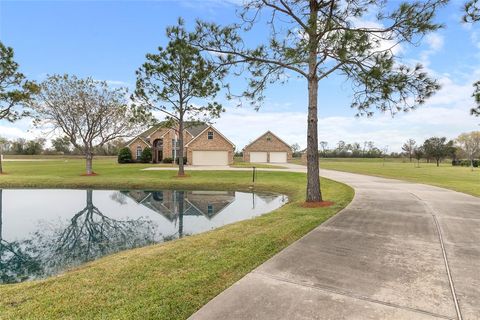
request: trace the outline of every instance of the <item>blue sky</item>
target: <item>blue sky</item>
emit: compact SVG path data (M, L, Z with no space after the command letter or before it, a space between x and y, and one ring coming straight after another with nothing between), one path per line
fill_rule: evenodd
M190 26L198 18L224 24L237 21L235 1L208 0L154 1L12 1L0 0L0 38L3 43L14 48L17 61L26 75L31 79L42 81L47 74L66 73L108 81L113 85L121 85L133 88L135 81L135 71L144 61L145 54L165 44L165 27L176 23L176 19L181 15ZM389 145L389 149L397 152L405 139L412 138L421 141L430 136L437 135L453 138L465 131L478 130L479 119L469 116L468 111L472 105L471 95L473 82L480 79L480 25L466 26L460 23L462 1L452 1L450 5L439 12L438 21L443 22L447 27L424 39L418 47L401 46L400 53L404 60L410 62L422 62L443 85L442 90L417 111L392 118L388 115L377 114L373 119L356 119L354 110L350 109L351 87L338 75L320 83L319 102L319 124L320 140L327 140L332 147L339 139L349 142L371 140L382 146ZM258 113L246 106L240 109L235 107L222 96L217 99L227 107L227 111L215 125L240 148L269 128L290 143L306 144L306 83L300 79L292 79L288 84L270 86L264 106ZM0 121L0 135L10 137L29 137L42 134L39 130L31 127L29 119L13 124ZM263 40L265 33L256 32L248 35L249 40L255 42ZM240 91L245 83L241 78L232 83Z

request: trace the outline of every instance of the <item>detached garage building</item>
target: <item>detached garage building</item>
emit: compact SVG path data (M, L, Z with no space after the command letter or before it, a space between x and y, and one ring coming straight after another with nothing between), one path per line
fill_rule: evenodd
M243 149L243 157L245 162L258 163L286 163L292 159L292 151L291 147L277 136L270 131L268 131L248 145Z

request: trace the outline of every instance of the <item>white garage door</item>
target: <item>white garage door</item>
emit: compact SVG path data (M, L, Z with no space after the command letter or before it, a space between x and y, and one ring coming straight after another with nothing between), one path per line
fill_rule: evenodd
M193 151L192 156L192 164L195 165L228 165L228 152L226 151Z
M250 162L253 163L266 163L267 161L267 152L250 152Z
M286 163L287 161L287 152L270 152L270 162L273 163Z

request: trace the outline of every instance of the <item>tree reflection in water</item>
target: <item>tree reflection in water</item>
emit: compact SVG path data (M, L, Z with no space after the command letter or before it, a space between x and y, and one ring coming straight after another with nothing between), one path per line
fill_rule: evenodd
M69 267L75 266L111 253L123 250L147 245L155 242L156 223L144 218L119 220L110 218L101 212L93 203L93 190L86 190L86 206L72 217L67 226L55 226L51 233L45 227L34 233L32 238L21 242L9 243L2 240L2 249L0 273L0 277L4 283L17 282L32 278L54 274Z
M0 188L0 283L9 283L20 282L26 280L32 276L36 276L42 273L41 262L29 253L27 248L25 248L25 244L17 241L9 242L4 239L2 234L3 226L2 224L3 208L2 202L3 198L3 190Z
M51 203L47 201L45 206L28 210L29 206L17 210L15 200L13 206L2 208L2 193L0 189L0 283L8 283L43 277L59 273L69 268L114 252L184 237L190 233L202 232L221 225L260 214L259 208L265 207L266 212L279 206L278 195L252 195L239 193L237 206L232 206L229 213L227 209L236 201L236 191L203 191L159 190L153 191L133 190L114 192L110 194L110 199L118 203L113 205L102 201L100 208L94 205L94 191L86 189L86 202L82 209L73 215L52 212L52 206L56 205L55 198L51 198ZM23 215L35 217L39 224L35 226L35 232L27 234L21 238L8 242L2 235L2 228L9 231L10 221L20 223ZM139 218L133 219L119 215L128 209ZM2 210L7 208L9 212L3 212L9 219L2 219ZM22 199L23 194L18 192L13 199ZM104 204L112 214L104 213L102 209ZM58 194L49 192L51 196L58 198ZM127 207L120 210L117 204ZM144 207L149 210L143 210L136 205ZM72 196L76 197L80 194L76 192ZM160 235L160 229L166 233ZM141 212L145 212L144 216L140 216ZM58 201L59 207L63 201ZM44 215L47 219L41 220ZM29 229L26 223L25 230Z

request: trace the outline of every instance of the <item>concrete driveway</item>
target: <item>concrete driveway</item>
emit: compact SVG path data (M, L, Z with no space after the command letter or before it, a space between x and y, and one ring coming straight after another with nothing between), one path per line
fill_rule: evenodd
M320 175L352 186L356 193L353 202L341 212L260 266L215 298L193 315L190 319L408 319L480 319L480 198L436 187L362 175L323 170ZM294 167L291 171L306 170Z

